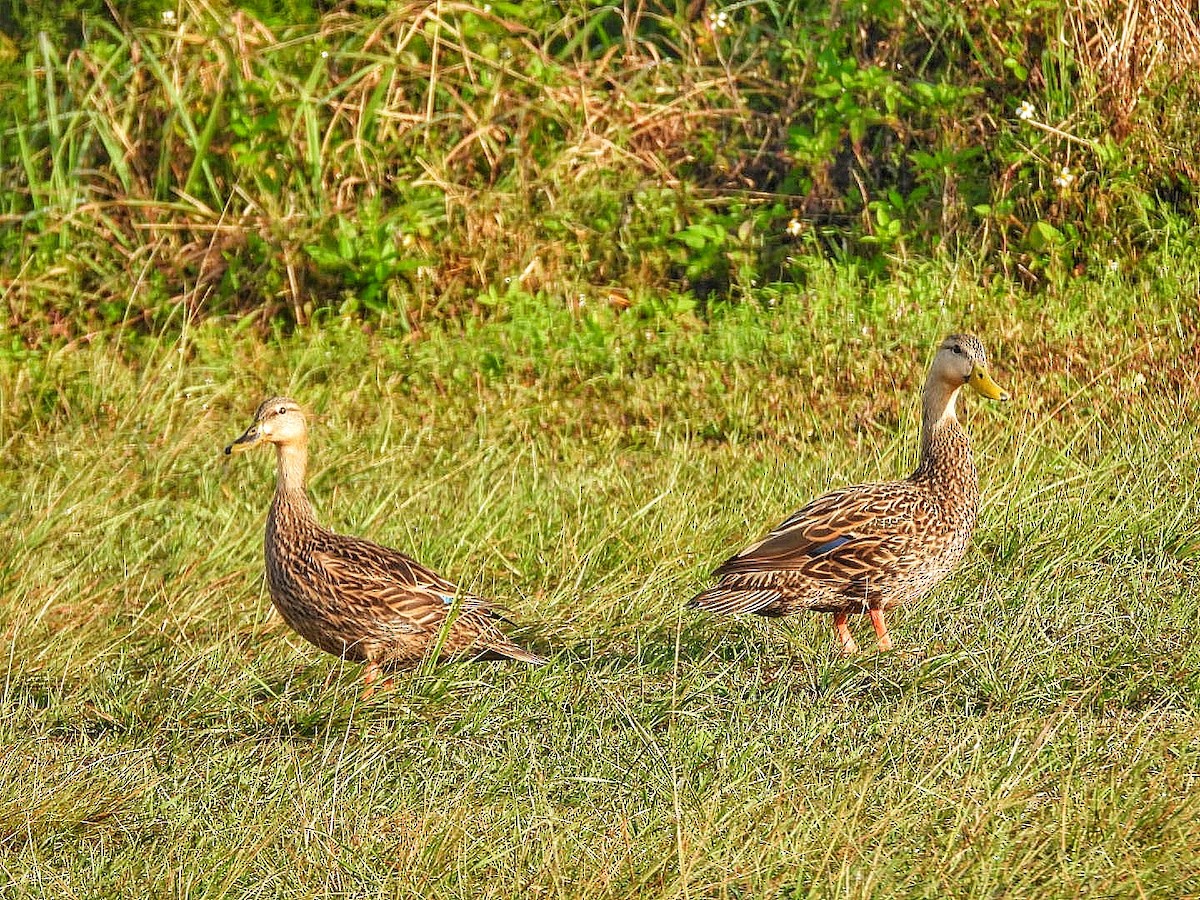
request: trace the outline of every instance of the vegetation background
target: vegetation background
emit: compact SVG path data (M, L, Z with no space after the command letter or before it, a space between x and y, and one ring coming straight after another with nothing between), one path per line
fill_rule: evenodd
M7 2L0 7L0 625L5 664L0 705L0 897L186 896L417 897L1197 896L1200 876L1198 441L1200 18L1183 0L923 0L549 3ZM981 525L963 571L893 625L899 652L839 658L826 621L713 620L681 608L718 560L830 485L899 475L915 462L916 393L933 345L953 328L981 334L1013 404L968 408L985 493ZM225 466L218 455L267 392L293 394L317 411L311 491L326 524L400 547L515 611L552 665L537 671L488 664L424 667L366 705L355 672L292 637L272 612L261 581L261 521L271 486L268 457Z

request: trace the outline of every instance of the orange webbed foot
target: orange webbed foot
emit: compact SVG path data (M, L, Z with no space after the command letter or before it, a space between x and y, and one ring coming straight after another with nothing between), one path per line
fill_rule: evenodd
M376 685L381 674L381 670L378 664L373 662L368 664L363 674L364 689L361 695L361 701L369 701L379 690L390 690L394 685L390 678Z

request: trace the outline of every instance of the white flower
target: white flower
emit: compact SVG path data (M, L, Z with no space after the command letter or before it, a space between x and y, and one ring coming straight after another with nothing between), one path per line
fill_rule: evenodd
M793 217L788 223L786 230L787 234L792 237L798 237L803 231L803 223L797 218Z
M1069 189L1075 180L1075 176L1068 167L1064 166L1058 175L1054 178L1053 182L1055 186L1063 190Z
M728 13L724 9L714 13L710 11L708 15L710 26L714 31L722 32L730 30L730 25Z
M1107 267L1111 272L1115 272L1119 271L1120 265L1119 260L1113 259L1108 262Z
M329 52L326 50L322 50L320 56L321 54L321 58L326 59L329 57Z
M176 18L176 14L174 10L170 9L166 9L161 12L161 21L163 25L171 25L175 24Z
M1023 121L1031 120L1035 115L1035 109L1031 102L1026 100L1021 102L1017 108L1016 113L1017 117Z

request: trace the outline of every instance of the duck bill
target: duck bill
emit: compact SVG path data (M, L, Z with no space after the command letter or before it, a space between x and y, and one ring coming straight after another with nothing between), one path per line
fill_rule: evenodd
M976 364L968 379L968 384L976 391L985 397L995 400L1006 401L1010 399L1009 393L1001 388L992 378L985 368Z
M225 454L230 455L246 451L254 447L261 442L261 434L258 428L257 424L251 426L238 438L225 448Z

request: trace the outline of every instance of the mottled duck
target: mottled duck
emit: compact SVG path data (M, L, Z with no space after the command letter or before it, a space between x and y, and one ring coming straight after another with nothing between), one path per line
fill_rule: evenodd
M500 629L501 613L487 601L466 592L403 553L365 539L335 533L318 525L305 489L308 443L307 421L302 407L291 399L276 397L261 403L249 428L224 450L228 455L269 443L276 448L277 484L266 522L265 549L267 583L273 604L287 623L303 638L325 651L348 660L366 663L364 679L369 687L382 670L412 666L436 651L439 659L513 659L537 665L546 661L509 640Z
M1007 400L1009 396L989 375L986 352L974 335L957 334L947 337L939 347L924 386L919 465L906 480L850 486L827 494L803 507L763 538L725 561L714 573L717 584L694 597L688 605L719 613L753 613L774 618L804 610L833 613L836 635L845 654L859 649L847 625L849 614L869 614L882 651L893 648L884 619L884 611L921 597L954 570L964 556L977 519L979 486L967 436L955 413L960 389L967 385L988 399Z

